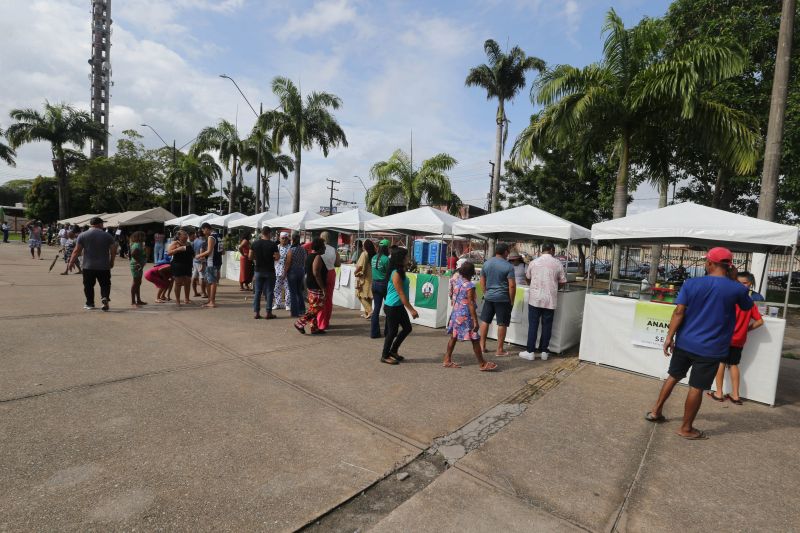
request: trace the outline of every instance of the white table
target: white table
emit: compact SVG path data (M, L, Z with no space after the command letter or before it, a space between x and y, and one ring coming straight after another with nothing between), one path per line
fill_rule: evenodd
M670 358L665 357L661 349L639 346L632 343L634 316L637 300L589 293L586 297L579 359L614 367L666 380ZM777 318L764 317L764 326L749 333L740 364L741 378L740 393L742 397L774 406L785 327L785 320ZM730 392L730 378L726 371L725 392ZM688 377L681 382L688 382Z
M356 292L356 283L357 279L355 275L356 266L353 264L344 264L336 268L337 277L333 293L333 305L353 310L361 310L362 306Z
M548 349L554 353L561 353L580 342L583 319L584 302L586 295L586 291L577 287L573 290L559 291L556 308L553 321L552 334ZM514 305L512 309L511 322L507 329L505 342L526 347L528 334L528 287L518 287ZM497 326L495 318L489 328L487 336L491 339L497 339ZM482 300L480 297L478 315L482 306ZM541 336L541 323L536 340Z

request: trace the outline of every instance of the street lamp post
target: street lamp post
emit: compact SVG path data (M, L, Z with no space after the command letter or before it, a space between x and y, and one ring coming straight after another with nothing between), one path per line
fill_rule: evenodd
M177 170L176 159L176 152L177 154L176 143L173 139L172 150L172 165L173 173ZM147 127L152 130L167 148L171 148L166 142L155 129L151 126L147 124L141 124L142 127ZM183 216L183 189L180 192L180 216ZM174 185L171 189L170 202L171 202L170 209L171 211L173 207L172 203L174 199ZM181 183L181 190L183 187L183 183Z
M257 157L256 168L257 172L256 187L256 213L261 212L261 160L260 156L261 152L261 141L257 137L256 152ZM255 115L257 120L263 113L263 104L260 104L260 111L258 114L250 103L246 96L233 78L222 73L219 77L229 79L235 86Z

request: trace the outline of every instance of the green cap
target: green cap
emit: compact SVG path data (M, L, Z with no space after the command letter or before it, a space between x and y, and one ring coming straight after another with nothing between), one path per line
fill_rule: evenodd
M391 242L387 239L383 239L379 242L379 246L390 246Z

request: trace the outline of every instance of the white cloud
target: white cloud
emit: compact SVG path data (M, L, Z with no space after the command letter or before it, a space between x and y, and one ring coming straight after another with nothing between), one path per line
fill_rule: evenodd
M293 13L278 33L278 37L284 40L297 39L307 36L318 36L328 32L339 26L353 22L357 16L356 10L349 0L319 0L307 11L299 15Z

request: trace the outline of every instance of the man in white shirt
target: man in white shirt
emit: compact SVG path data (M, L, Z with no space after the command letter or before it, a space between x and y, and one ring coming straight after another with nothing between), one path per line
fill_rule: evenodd
M519 357L529 360L535 360L535 352L541 352L541 359L547 361L554 314L557 304L558 289L566 284L566 277L562 263L552 256L555 250L554 244L546 243L542 247L542 254L528 265L526 276L529 282L528 299L528 335L526 351L520 352ZM541 338L537 349L536 344L540 319L542 324Z
M322 257L322 259L328 271L327 275L325 292L327 296L325 300L323 308L317 318L317 323L319 331L325 331L329 325L332 314L333 306L333 292L335 287L336 277L336 267L340 266L341 262L335 248L329 244L331 237L328 231L324 231L319 235L326 243L325 252Z

